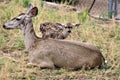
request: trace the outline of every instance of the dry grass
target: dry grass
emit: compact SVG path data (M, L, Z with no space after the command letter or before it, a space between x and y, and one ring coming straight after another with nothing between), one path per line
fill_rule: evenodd
M28 59L28 54L25 49L24 45L23 36L20 30L10 30L10 31L2 29L2 24L8 20L16 16L20 13L25 11L26 10L22 5L22 3L15 3L16 0L12 0L10 3L6 4L5 2L1 3L0 4L0 51L0 80L19 80L23 79L30 80L75 80L119 80L120 78L120 52L119 47L120 49L120 27L117 27L120 25L115 25L111 27L103 27L100 25L94 20L88 19L78 28L73 29L73 30L72 34L66 39L73 40L77 40L94 44L100 48L105 58L108 62L104 69L98 69L86 70L71 71L63 69L50 70L48 69L40 69L36 67L29 67L25 64L28 62L29 58ZM70 22L76 23L80 21L79 19L78 21L77 13L69 11L65 11L64 9L58 10L54 10L43 7L40 6L40 1L38 0L31 0L32 4L37 6L39 9L39 13L37 17L33 19L34 27L36 32L38 36L42 36L41 35L39 31L39 25L40 23L49 21L54 22L59 22L63 23Z

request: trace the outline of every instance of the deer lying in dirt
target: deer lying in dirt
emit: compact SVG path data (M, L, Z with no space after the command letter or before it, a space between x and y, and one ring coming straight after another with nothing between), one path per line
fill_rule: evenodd
M74 24L68 23L64 25L59 23L55 23L55 24L50 22L47 22L40 24L40 30L42 33L42 38L46 39L47 38L60 39L64 39L68 37L68 36L71 32L73 27L77 27L81 24Z
M25 13L23 13L7 22L3 25L3 28L6 29L16 29L18 28L22 30L23 32L25 45L29 53L30 57L30 63L28 64L36 65L40 67L41 68L50 68L54 69L56 67L64 68L69 69L77 69L83 67L87 68L102 67L104 65L105 61L105 60L99 49L93 45L87 44L88 43L83 43L79 41L67 41L55 39L43 39L36 36L35 32L33 27L32 18L36 16L38 12L38 8L31 5L30 4L28 11Z

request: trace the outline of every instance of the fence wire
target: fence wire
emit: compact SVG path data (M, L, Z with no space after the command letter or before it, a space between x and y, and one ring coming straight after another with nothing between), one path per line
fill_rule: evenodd
M109 4L108 0L103 0L105 1L101 0L96 0L95 3L92 8L90 12L90 15L97 17L101 17L106 18L108 17L108 4Z
M93 3L94 1L94 0L77 0L79 1L75 3L77 4L75 4L79 11L81 11L81 12L85 10L86 9L88 9L89 11L90 7L91 9L90 11L89 13L91 16L98 17L106 17L104 18L108 17L108 6L109 0L95 0L95 2L94 5ZM91 8L91 6L93 7L92 8ZM93 5L94 6L91 5L93 4Z
M108 18L109 14L110 15L108 11L109 7L109 0L44 0L47 1L57 1L55 2L60 1L58 2L63 1L73 2L73 5L76 6L77 10L79 10L81 12L87 9L91 11L89 11L89 15L90 15L94 17L101 18ZM120 0L118 0L118 15L120 18Z

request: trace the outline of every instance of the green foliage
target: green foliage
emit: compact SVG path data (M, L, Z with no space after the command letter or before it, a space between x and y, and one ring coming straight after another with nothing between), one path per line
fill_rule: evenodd
M73 5L79 0L60 0L62 1L58 0L53 0L51 1L64 4L68 4L69 6L69 4Z
M23 7L28 7L29 3L30 5L31 0L16 0L15 2L21 5L23 5Z
M83 23L89 20L88 10L87 9L82 12L78 12L77 14L77 17L79 21L79 22Z
M65 73L67 71L65 69L61 69L59 70L54 70L53 74L58 75L59 74L60 75Z
M100 19L104 21L108 21L109 20L107 16L106 18L106 13L105 15L104 11L101 11L101 13L99 17ZM109 16L111 15L113 14L109 14Z
M28 75L30 76L28 78L31 80L36 80L36 74L32 73Z
M43 0L38 1L40 2L40 6L43 7L44 3Z
M69 4L75 5L74 4L79 0L69 0L68 3ZM65 1L66 1L67 0L65 0Z
M51 21L56 22L54 21L57 16L56 14L58 14L54 11L56 10L48 9L49 14L48 18L48 22L49 21L53 22Z
M113 11L109 12L108 15L109 17L113 15L112 14L115 12Z
M22 39L18 37L17 40L16 46L19 50L23 50L24 48L24 43L23 39Z
M23 5L24 7L28 7L29 3L30 5L30 0L23 0Z
M3 7L4 8L0 10L0 14L1 12L0 17L1 23L3 23L9 20L9 18L10 20L13 15L13 10L12 6L6 7L7 6Z
M0 36L0 49L4 44L5 46L5 44L8 40L7 36L6 38L2 33Z

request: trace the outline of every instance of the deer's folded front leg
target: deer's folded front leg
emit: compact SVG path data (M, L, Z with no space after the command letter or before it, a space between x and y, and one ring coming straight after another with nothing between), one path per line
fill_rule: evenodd
M42 59L41 59L37 57L34 57L30 59L30 63L28 63L28 66L30 64L31 66L35 66L39 67L43 69L44 68L54 69L55 68L54 64L50 59L46 57L42 57Z

